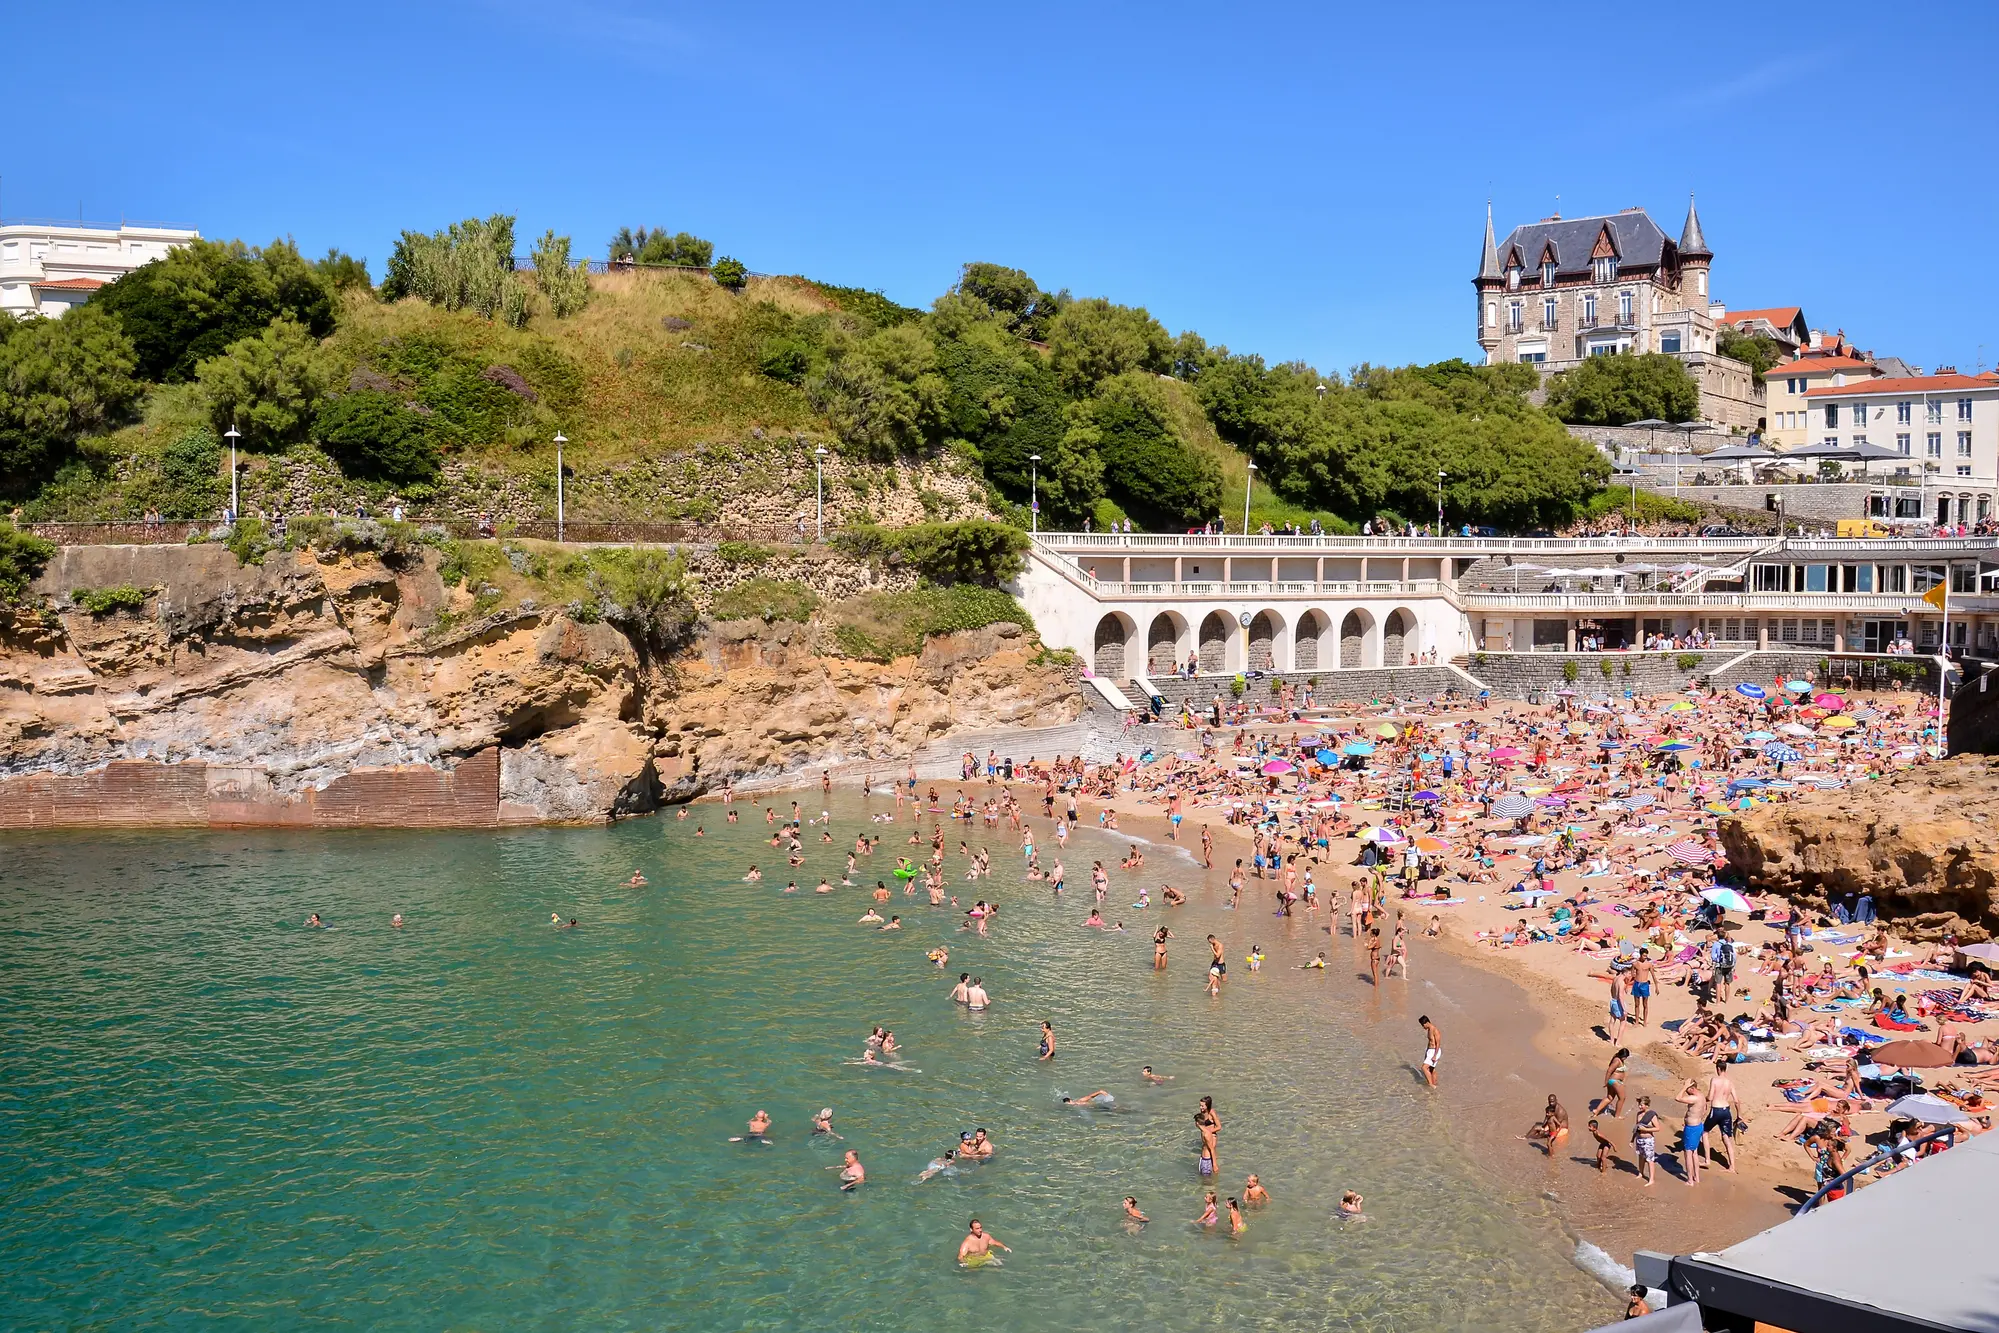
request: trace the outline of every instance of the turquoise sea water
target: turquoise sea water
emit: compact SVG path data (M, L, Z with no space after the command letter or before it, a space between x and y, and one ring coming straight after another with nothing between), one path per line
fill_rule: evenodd
M1219 882L1172 915L1132 909L1136 878L1115 872L1108 914L1134 927L1124 936L1082 930L1091 855L1114 864L1126 841L1088 832L1070 846L1067 901L1021 879L1012 837L972 834L996 859L993 878L955 891L1005 904L990 939L958 931L959 916L896 893L902 933L860 927L864 889L811 894L860 828L885 834L863 882L887 877L909 824L869 827L844 800L832 848L810 846L795 897L760 816L731 829L712 805L690 820L506 833L65 835L0 840L0 1119L9 1149L0 1160L0 1300L8 1327L923 1329L1149 1328L1581 1329L1615 1312L1610 1296L1568 1260L1574 1245L1530 1191L1519 1198L1469 1161L1416 1073L1418 993L1356 979L1350 944L1256 910L1225 912ZM1192 1109L1207 1092L1223 1116L1221 1194L1257 1171L1276 1198L1238 1239L1200 1230ZM956 1177L914 1182L926 1161L979 1125L1000 1145L997 1160ZM954 1250L973 1214L1015 1250L998 1270L960 1271ZM917 1074L849 1067L872 1023L893 1028ZM1220 1001L1204 994L1203 934L1227 940L1232 976ZM983 974L996 1006L973 1016L945 998L958 970ZM858 1148L870 1179L847 1196L831 1170L844 1146ZM726 1143L758 1107L775 1117L771 1147ZM1198 884L1198 869L1157 848L1145 878ZM1150 928L1165 918L1178 934L1166 974L1151 971ZM1103 1087L1117 1094L1117 1113L1075 1111L1056 1098ZM1341 1189L1363 1190L1370 1221L1342 1226L1333 1215ZM812 1140L809 1113L829 1104L845 1143ZM1052 1066L1033 1060L1041 1018L1061 1039ZM1154 1221L1128 1232L1117 1202L1134 1193ZM1291 969L1322 947L1343 964L1322 975ZM1270 956L1254 976L1240 961L1254 939ZM953 950L948 977L923 959L939 943ZM1148 1062L1175 1081L1147 1090L1136 1074ZM737 882L751 859L771 878ZM638 867L651 886L619 886Z

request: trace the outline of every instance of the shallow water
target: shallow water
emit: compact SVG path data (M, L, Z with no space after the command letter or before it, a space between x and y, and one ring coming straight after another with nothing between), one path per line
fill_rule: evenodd
M0 841L0 1115L11 1149L0 1162L0 1297L17 1327L243 1326L1011 1329L1108 1326L1372 1329L1584 1329L1616 1312L1546 1204L1474 1168L1414 1068L1420 996L1355 978L1350 944L1252 909L1230 914L1213 888L1169 916L1131 908L1138 878L1115 871L1107 914L1133 927L1123 936L1083 930L1091 855L1114 865L1126 842L1090 832L1071 843L1067 901L1020 877L1013 836L972 834L996 859L993 879L954 890L1005 904L988 940L898 891L901 933L860 927L864 890L810 893L862 827L885 834L863 882L886 878L909 824L871 827L841 805L835 846L810 850L794 897L761 818L730 828L711 805L696 819L494 834L178 834L43 836ZM1276 1197L1239 1239L1199 1230L1193 1100L1204 1092L1218 1101L1224 1197L1254 1169ZM923 1163L977 1125L1000 1145L994 1163L917 1185ZM960 1271L954 1248L973 1214L1015 1250L1000 1269ZM849 1067L874 1022L893 1028L918 1074ZM981 973L997 1004L973 1016L945 999L957 971ZM1205 995L1203 934L1227 940L1232 974L1221 1000ZM843 1146L859 1149L870 1180L845 1196L832 1170ZM1178 851L1154 849L1145 880L1197 881ZM771 1147L727 1143L759 1106L775 1117ZM1164 918L1176 931L1171 968L1153 973L1148 932ZM1343 1188L1365 1192L1369 1222L1342 1226L1331 1215ZM1061 1107L1059 1093L1115 1092L1115 1114ZM1154 1221L1135 1235L1121 1224L1120 1196L1134 1193ZM844 1143L811 1140L809 1113L828 1104ZM1041 1018L1060 1034L1053 1064L1033 1060ZM1291 970L1321 947L1336 961L1327 974ZM1241 962L1253 936L1271 956L1259 975ZM1175 1076L1162 1090L1139 1085L1143 1063ZM923 960L938 943L953 950L948 976ZM759 886L736 879L752 859L772 876ZM582 920L576 931L551 929L551 910ZM618 887L636 866L651 886Z

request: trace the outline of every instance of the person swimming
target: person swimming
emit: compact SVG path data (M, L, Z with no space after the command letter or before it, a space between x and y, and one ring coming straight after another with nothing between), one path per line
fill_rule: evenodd
M812 1132L816 1135L823 1135L838 1139L843 1137L835 1132L832 1126L833 1107L825 1107L812 1118Z
M958 1176L959 1172L956 1167L957 1153L954 1149L947 1151L939 1157L931 1160L917 1178L917 1182L921 1183L939 1175Z
M1115 1097L1107 1091L1101 1090L1079 1097L1060 1096L1060 1101L1066 1105L1110 1109L1115 1107Z
M1363 1197L1358 1191L1348 1190L1343 1193L1339 1205L1338 1212L1341 1220L1362 1221L1368 1220L1362 1210Z

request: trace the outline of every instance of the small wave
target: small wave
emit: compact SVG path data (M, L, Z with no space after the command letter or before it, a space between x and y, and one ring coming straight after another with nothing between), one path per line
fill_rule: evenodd
M1618 1263L1608 1252L1586 1240L1578 1239L1571 1260L1581 1269L1618 1294L1625 1294L1636 1280L1634 1270Z

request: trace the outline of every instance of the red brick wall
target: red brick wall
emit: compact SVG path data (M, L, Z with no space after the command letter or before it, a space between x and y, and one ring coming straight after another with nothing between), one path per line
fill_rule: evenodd
M341 776L324 789L288 799L244 800L232 789L210 797L206 763L167 764L149 761L116 761L95 772L76 775L34 774L0 779L0 829L76 827L209 826L301 827L490 827L499 823L499 750L491 747L466 758L449 772L421 766L361 770Z

